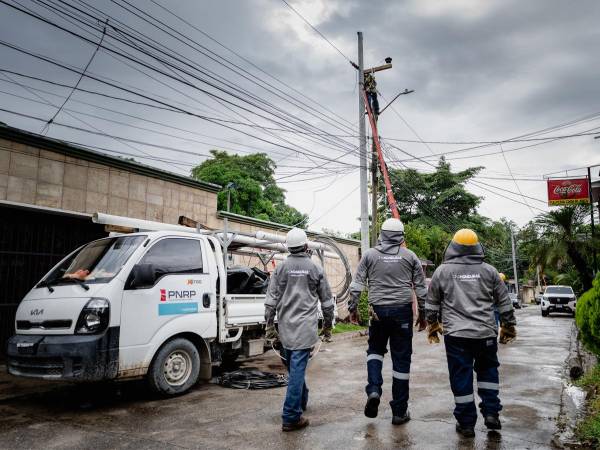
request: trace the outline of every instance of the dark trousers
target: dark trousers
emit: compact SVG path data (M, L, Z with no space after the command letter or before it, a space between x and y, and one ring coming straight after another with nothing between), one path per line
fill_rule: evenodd
M499 377L498 372L499 362L497 356L497 338L473 339L449 336L444 337L451 387L455 400L454 415L459 423L464 426L474 426L478 418L474 401L473 382L473 369L476 373L478 393L481 400L479 407L482 415L497 415L502 408L499 397Z
M379 105L377 93L373 93L369 92L368 91L367 96L369 103L370 108L372 112L375 116L379 116Z
M285 359L286 367L288 371L288 383L282 416L283 423L288 424L298 422L303 412L307 406L309 391L305 382L305 374L311 351L310 349L294 350L289 350L283 349L282 355Z
M393 399L390 404L394 416L403 416L407 411L409 395L409 378L412 350L412 340L413 332L412 327L413 313L411 304L394 307L373 307L379 320L372 319L369 329L369 335L367 355L368 382L366 389L367 395L376 391L381 396L383 383L382 370L384 355L387 351L387 345L389 339L393 368L392 377L393 375L392 393Z

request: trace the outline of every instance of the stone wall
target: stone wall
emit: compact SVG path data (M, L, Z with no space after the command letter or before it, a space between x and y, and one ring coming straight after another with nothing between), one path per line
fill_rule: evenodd
M217 198L216 193L115 168L12 141L0 139L0 200L5 200L86 213L100 212L162 222L176 223L180 214L192 218L206 224L215 216L217 208Z
M208 190L137 173L92 161L99 161L98 157L87 160L10 140L0 138L0 199L15 202L86 213L102 212L117 215L176 224L182 214L214 229L223 229L223 222L217 213L217 193ZM250 224L230 219L230 228L251 234L260 230L285 236L287 229L278 229L275 224ZM337 260L326 258L325 269L333 292L337 291L345 276L343 265ZM346 255L354 273L359 261L359 246L348 242L339 242L339 246ZM263 267L258 257L235 256L235 264Z

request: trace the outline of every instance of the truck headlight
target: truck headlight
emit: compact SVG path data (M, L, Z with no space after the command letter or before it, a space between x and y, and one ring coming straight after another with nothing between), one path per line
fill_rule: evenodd
M75 334L96 334L102 332L108 327L110 315L110 304L107 299L99 298L92 298L87 303L82 310L77 321L75 329Z

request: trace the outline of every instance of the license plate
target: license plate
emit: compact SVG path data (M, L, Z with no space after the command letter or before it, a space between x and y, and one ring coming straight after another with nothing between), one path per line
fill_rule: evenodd
M30 355L34 354L35 347L35 343L29 342L25 343L17 343L17 350L19 354Z

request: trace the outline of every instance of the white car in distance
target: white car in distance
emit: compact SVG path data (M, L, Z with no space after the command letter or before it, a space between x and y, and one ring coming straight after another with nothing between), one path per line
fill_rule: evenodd
M574 316L576 309L576 296L571 286L555 285L550 286L547 286L542 297L541 304L541 313L543 317L547 317L551 313L568 313Z

